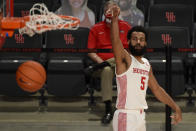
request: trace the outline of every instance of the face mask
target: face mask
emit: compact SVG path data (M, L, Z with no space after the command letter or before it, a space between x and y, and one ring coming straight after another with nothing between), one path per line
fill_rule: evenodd
M136 49L137 46L141 46L138 44L137 44L134 46L133 47L130 41L129 45L129 49L132 55L135 56L143 56L146 51L146 46L142 47L140 48L142 49Z
M111 23L111 19L112 15L111 13L104 13L105 19L107 23Z
M107 18L105 19L107 23L111 23L111 19Z

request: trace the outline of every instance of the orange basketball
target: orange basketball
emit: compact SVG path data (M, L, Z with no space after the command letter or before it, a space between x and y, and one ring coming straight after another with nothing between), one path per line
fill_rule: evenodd
M28 61L23 63L18 67L18 68L16 72L16 80L19 87L25 91L30 92L35 92L39 90L41 88L42 88L46 80L46 72L44 67L39 63L35 61Z

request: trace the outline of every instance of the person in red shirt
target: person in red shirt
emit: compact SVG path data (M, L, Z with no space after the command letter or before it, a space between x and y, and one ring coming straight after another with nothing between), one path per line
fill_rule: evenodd
M112 110L112 82L114 75L114 70L115 66L114 55L113 53L89 53L88 55L94 62L99 63L108 62L110 66L107 66L100 70L96 71L93 75L98 76L100 76L101 80L101 89L102 99L105 104L105 114L102 119L102 123L105 124L109 124L112 119L113 115ZM112 46L110 38L110 26L111 22L109 9L114 5L118 4L112 1L109 1L105 3L104 8L104 12L105 20L98 23L93 26L90 30L90 31L88 39L88 48L91 49L112 49ZM119 32L120 38L124 46L124 48L128 48L127 37L127 33L130 28L131 30L131 24L130 26L127 22L120 20L118 21L119 27Z

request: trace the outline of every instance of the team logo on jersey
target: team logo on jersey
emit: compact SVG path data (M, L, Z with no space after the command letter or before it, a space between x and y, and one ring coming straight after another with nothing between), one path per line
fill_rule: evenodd
M133 68L133 73L136 73L148 76L149 72L149 71L137 68Z

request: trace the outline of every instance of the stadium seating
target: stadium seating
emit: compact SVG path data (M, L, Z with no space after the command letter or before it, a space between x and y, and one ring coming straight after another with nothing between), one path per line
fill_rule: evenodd
M76 49L83 49L87 47L87 43L89 30L90 29L81 27L79 29L75 30L62 30L50 31L46 33L46 49L55 51L53 52L48 52L48 57L47 55L48 60L47 71L47 89L48 93L57 96L78 96L86 92L87 90L85 76L83 69L84 69L84 61L86 57L86 53L78 53L73 50Z
M161 27L149 27L149 32L148 43L147 47L150 48L165 48L165 44L171 44L172 48L189 48L189 32L187 28L179 27L165 27L159 26ZM185 93L185 88L184 69L184 61L186 54L172 52L172 92L173 96L180 95ZM165 64L166 63L165 52L153 52L151 53L147 53L146 56L149 60L152 66L155 76L162 87L165 88L165 77L166 73Z
M154 5L152 5L149 9L149 22L148 20L149 27L160 26L165 27L163 26L180 27L187 28L189 31L189 38L190 40L188 46L182 46L184 47L179 46L178 48L190 48L194 46L194 36L195 32L194 19L194 13L193 8L196 6L192 5L196 2L192 0L188 1L184 0L154 0ZM183 60L183 68L179 70L181 70L184 72L185 76L184 80L185 88L186 91L189 95L188 105L193 105L192 99L192 95L194 87L194 82L193 78L194 74L194 59L192 56L193 54L189 52L188 54L187 52L184 58L184 53L178 53L177 57L181 57L181 60ZM175 54L174 52L172 52L173 56L176 56ZM175 68L179 68L179 66L175 66ZM181 37L177 38L180 39L180 38ZM180 92L176 93L179 94L179 93Z
M14 15L13 13L14 17L21 17L29 15L29 12L33 5L33 4L38 3L44 3L44 0L29 0L28 2L24 0L18 0L20 1L16 0L18 1L14 1L14 11L13 9Z
M1 82L0 94L10 96L18 96L29 95L30 93L25 92L18 87L16 81L16 71L19 65L24 62L30 60L34 60L39 61L41 53L42 43L42 36L40 35L35 35L32 37L31 37L24 35L20 35L17 30L15 32L12 38L7 38L5 44L4 44L2 52L0 52L0 84Z
M174 4L180 4L192 6L192 7L194 10L194 21L196 21L196 1L194 0L153 0L153 2L151 3L156 4L171 4L169 5Z
M4 48L15 48L15 50L22 48L42 48L42 43L44 42L47 53L47 63L43 62L46 65L48 73L47 86L48 93L57 96L77 96L83 94L86 90L85 75L83 71L85 64L84 60L87 54L83 53L66 53L62 51L72 51L67 48L72 48L76 49L81 48L86 48L89 29L84 28L80 28L77 30L60 30L47 32L43 42L43 35L36 35L33 37L22 36L15 32L14 37L7 39ZM145 18L147 18L150 34L148 44L149 42L148 48L164 48L163 40L164 34L160 38L161 33L169 34L172 38L172 48L189 48L191 46L195 47L193 38L194 26L194 14L192 5L196 3L194 0L147 0L149 1L142 0L138 0L137 6L145 12ZM4 87L7 84L8 89L2 88L0 90L0 94L11 95L29 95L29 94L19 89L19 92L15 80L15 71L21 63L27 60L40 60L40 56L44 53L36 52L16 52L18 53L10 52L0 52L0 71L1 69L0 77ZM185 54L173 53L172 63L173 69L173 81L180 80L179 85L173 85L174 89L173 88L174 95L184 94L184 87L177 89L178 87L189 80L183 79L183 75L186 70L184 67L184 61L187 57L182 56ZM49 10L54 11L60 6L60 0L31 0L27 2L27 0L18 0L14 2L14 16L23 16L28 15L30 9L34 3L45 3L49 9ZM155 75L162 86L164 87L165 83L165 61L165 53L157 53L147 54L147 57L151 60ZM94 11L96 15L97 22L102 21L103 9L103 5L108 0L88 0L87 6ZM149 9L149 16L148 13L148 7ZM174 81L173 84L177 84ZM10 81L15 81L13 82L7 82ZM62 50L67 49L69 50Z
M185 27L189 29L190 39L192 43L194 28L193 10L192 7L187 5L174 4L168 5L170 4L155 4L157 5L152 5L149 9L149 19L148 21L149 27L156 26L172 26L181 27ZM190 45L192 44L191 42Z
M44 3L47 7L49 11L51 11L55 12L61 5L60 0L27 0L29 1L25 0L16 0L18 1L14 1L14 16L17 17L22 17L30 14L29 13L29 12L31 8L32 8L34 4L39 3Z
M145 18L145 22L148 22L148 17L149 7L153 4L153 0L137 0L136 7L137 5L137 9L138 7L144 14Z

